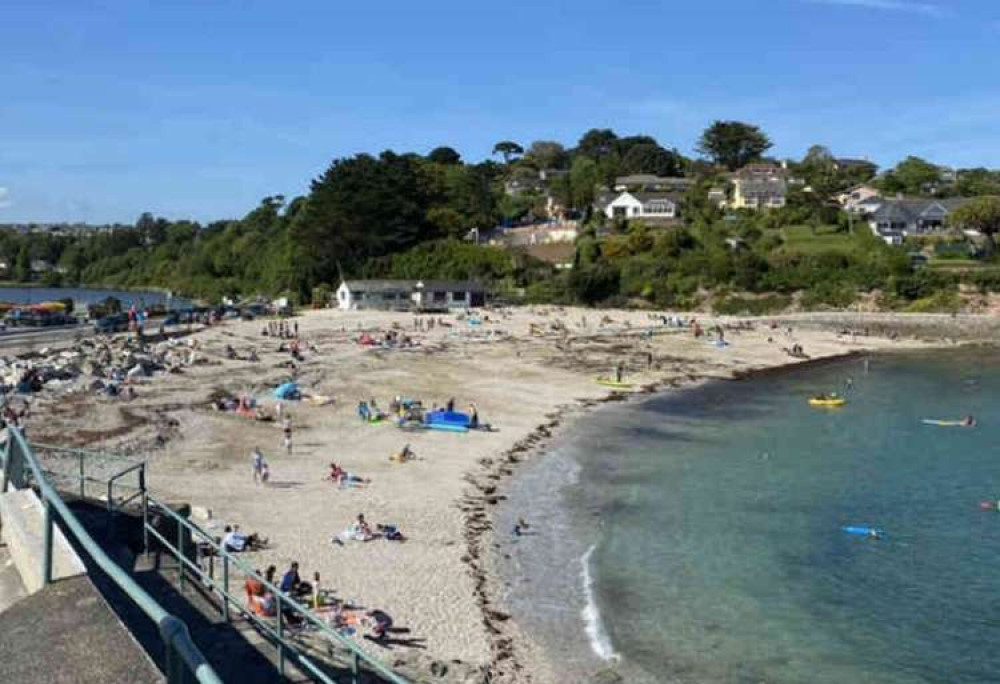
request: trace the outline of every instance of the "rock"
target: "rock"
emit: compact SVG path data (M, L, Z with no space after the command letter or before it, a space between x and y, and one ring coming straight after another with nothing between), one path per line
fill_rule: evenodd
M599 671L588 680L588 684L621 684L624 682L624 678L616 671L609 669Z

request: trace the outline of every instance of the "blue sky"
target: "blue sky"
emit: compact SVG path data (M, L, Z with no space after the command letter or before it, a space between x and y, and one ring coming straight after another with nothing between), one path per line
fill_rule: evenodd
M588 127L611 127L620 134L645 133L690 154L702 129L714 118L740 119L761 125L772 137L778 155L800 157L811 143L826 144L841 156L866 156L886 166L911 153L951 165L1000 167L1000 2L993 0L717 0L702 2L580 0L483 3L472 0L371 1L145 0L5 0L0 6L0 221L133 221L141 211L204 220L242 216L267 194L301 194L334 157L384 149L425 152L439 144L451 144L470 160L486 158L497 140L555 139L571 146Z

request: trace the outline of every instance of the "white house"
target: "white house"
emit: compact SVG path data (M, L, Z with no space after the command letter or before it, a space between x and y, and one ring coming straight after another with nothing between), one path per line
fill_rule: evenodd
M481 284L469 281L455 281L373 280L342 281L335 294L339 310L379 309L390 310L434 309L436 310L479 307L485 305L485 289Z
M677 200L668 193L658 192L623 192L603 207L604 215L609 218L638 219L669 220L677 218L678 214Z
M873 200L878 200L881 196L879 190L867 184L860 184L843 191L835 196L836 201L847 211L854 213L864 212Z

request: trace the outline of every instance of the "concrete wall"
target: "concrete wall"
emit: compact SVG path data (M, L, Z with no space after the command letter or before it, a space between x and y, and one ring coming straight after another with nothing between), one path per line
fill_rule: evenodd
M43 586L44 530L44 506L32 489L22 489L0 494L0 522L3 540L25 587L29 594L39 591ZM85 574L85 567L56 524L53 531L53 579L58 580Z

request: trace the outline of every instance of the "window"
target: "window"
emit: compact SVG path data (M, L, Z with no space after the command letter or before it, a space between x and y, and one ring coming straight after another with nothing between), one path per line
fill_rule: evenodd
M613 207L613 216L615 217L622 218L627 216L627 207L623 207L617 206L619 207Z
M453 291L451 294L452 301L460 301L464 302L466 298L466 292L462 291Z
M644 210L646 214L665 215L673 215L673 206L669 201L663 200L652 200L645 205Z
M438 303L443 303L447 301L447 292L441 291L435 291L432 298L433 302Z

